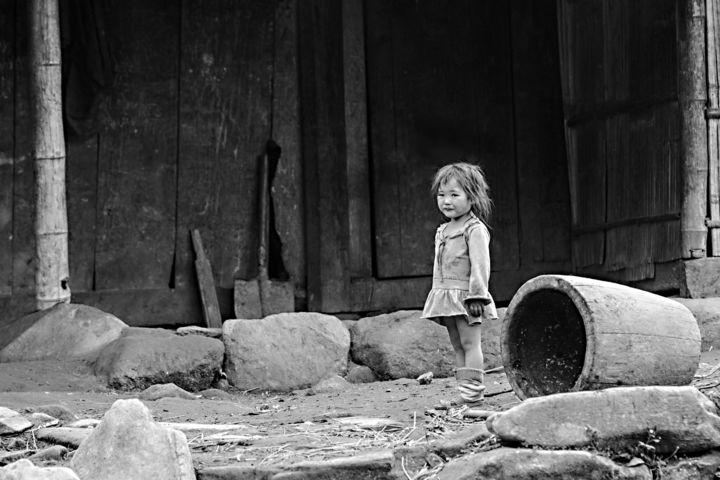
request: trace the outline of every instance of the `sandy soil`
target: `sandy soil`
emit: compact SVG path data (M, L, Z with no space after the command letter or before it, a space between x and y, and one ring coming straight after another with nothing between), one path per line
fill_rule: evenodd
M397 444L401 437L404 442L425 438L437 438L465 427L465 422L438 422L436 415L426 414L426 410L441 400L454 396L453 379L435 379L430 385L421 385L413 379L398 380L354 385L342 392L313 394L307 389L284 394L230 391L230 398L224 400L167 398L145 402L157 421L237 424L235 435L246 435L252 439L244 445L232 442L222 445L206 441L201 432L187 434L196 466L236 464L265 465L289 463L315 457L319 459L371 450ZM137 398L137 393L113 391L105 386L83 362L38 362L0 363L0 405L20 411L28 407L52 404L63 405L81 418L100 419L113 402L121 398ZM488 393L493 396L487 399L487 410L502 410L518 402L503 373L487 375ZM332 419L359 416L393 419L403 424L403 431L381 434L340 424Z

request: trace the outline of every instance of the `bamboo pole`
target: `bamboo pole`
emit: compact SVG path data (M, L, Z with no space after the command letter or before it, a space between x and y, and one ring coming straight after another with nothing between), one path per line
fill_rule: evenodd
M68 237L65 180L65 148L63 132L61 94L61 59L58 0L31 0L30 11L30 50L31 98L34 116L33 127L36 209L35 227L36 239L36 305L41 311L58 303L70 301L68 254Z
M706 0L707 57L708 83L708 108L707 112L708 132L708 150L709 162L708 185L709 217L711 221L708 225L710 232L711 256L720 256L720 228L711 225L720 221L720 187L719 183L720 167L719 129L720 125L720 92L718 78L718 55L720 54L718 42L718 30L719 0Z
M705 55L705 13L704 0L681 0L679 4L678 40L679 68L679 81L678 92L681 121L681 145L682 177L681 232L682 258L700 258L706 256L707 233L705 222L707 206L707 186L708 160L707 127L704 116L707 98Z

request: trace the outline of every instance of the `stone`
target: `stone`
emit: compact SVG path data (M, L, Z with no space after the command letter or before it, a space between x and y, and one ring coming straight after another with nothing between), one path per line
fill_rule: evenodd
M720 418L713 403L694 387L672 386L648 386L644 387L619 387L598 391L569 392L528 399L506 411L491 416L487 421L488 429L499 437L503 442L550 448L579 448L591 446L598 449L623 450L637 446L638 442L647 442L651 431L658 441L654 446L659 454L670 454L676 451L681 454L706 451L720 446Z
M56 426L61 422L56 418L41 412L36 412L26 415L26 417L32 424L32 428L42 428Z
M185 326L177 329L176 334L181 336L190 335L199 335L208 337L213 338L222 338L222 328L210 328L195 326Z
M137 398L126 400L117 400L105 414L100 424L79 447L72 458L70 466L83 479L121 480L131 478L161 480L192 480L196 479L189 448L185 435L179 431L163 427L154 422L148 409Z
M0 480L81 480L70 468L53 466L49 467L36 467L30 460L22 459L7 466L0 469Z
M345 374L350 341L349 333L337 317L316 313L300 312L271 315L261 320L225 320L223 327L223 340L225 344L225 372L230 384L242 390L257 388L278 391L288 391L308 387L333 374Z
M311 392L315 394L324 393L329 393L345 391L349 388L352 388L350 383L345 379L337 375L335 375L328 378L322 380L313 386L311 388Z
M454 353L448 337L446 328L434 322L421 318L421 311L399 311L389 314L365 318L356 322L351 331L352 335L351 357L356 361L371 368L379 379L415 378L427 371L431 371L439 378L452 376L454 368ZM502 365L500 346L501 325L506 309L502 308L498 310L499 320L484 322L481 327L482 347L485 360L485 369L491 369Z
M67 448L63 446L59 445L56 445L39 450L27 458L32 461L42 462L51 461L61 461L69 452Z
M197 473L197 480L272 480L275 474L279 473L281 469L270 467L253 467L228 465L226 466L217 466L200 468Z
M76 448L80 446L85 439L92 433L92 429L88 428L56 427L52 427L50 428L43 428L36 431L35 434L37 439L45 441L49 443L54 443Z
M285 471L274 475L271 480L354 480L358 479L377 480L393 480L397 478L392 472L394 459L392 451L380 451L349 457L318 461L306 461L293 464Z
M43 413L55 418L64 423L72 422L78 420L74 413L64 406L52 404L43 405L25 408L25 411L32 413Z
M370 367L378 378L382 380L405 378L415 378L425 372L433 371L437 377L446 377L451 375L453 370L454 354L445 328L434 322L420 318L421 311L399 311L393 313L360 319L355 326L351 354L354 361Z
M152 401L168 397L175 397L190 400L194 400L200 397L199 395L193 394L179 387L173 383L153 385L142 391L137 397L142 400Z
M695 457L689 457L676 461L670 463L662 467L662 480L717 480L717 473L720 469L720 452L714 451L703 455Z
M37 312L19 319L0 330L0 338L7 339L0 343L0 362L14 362L51 359L94 358L99 351L122 335L123 331L129 327L124 322L112 315L96 308L84 305L59 303L51 308Z
M152 329L132 328L128 333L111 344L101 352L95 364L95 375L106 377L110 387L123 390L136 390L143 389L155 384L174 383L179 387L189 391L198 391L209 387L222 365L224 350L223 344L220 340L199 336L179 336L172 333L163 333L161 329Z
M22 416L18 415L0 418L0 435L13 435L21 433L32 428L33 424L28 420Z
M20 413L14 410L10 409L9 408L0 406L0 418L6 418L11 417L20 416Z
M209 388L211 389L206 389L199 392L202 398L213 400L232 400L233 396L224 391L220 389L214 388Z
M585 451L555 451L528 449L499 448L491 451L476 453L457 458L447 463L437 476L438 480L472 480L481 478L485 480L564 480L587 479L639 480L652 480L652 475L649 469L644 465L633 467L620 466L607 458Z
M369 383L374 382L378 380L371 368L363 365L356 365L350 368L345 378L348 382L356 384L359 383Z
M720 348L720 298L715 297L711 298L672 298L682 304L689 309L696 318L701 334L701 351L707 351L711 348L716 349Z
M465 449L471 446L475 443L489 439L491 435L484 422L473 424L463 429L452 433L442 439L434 440L430 443L429 447L433 452L440 453L446 456L452 456L459 455Z

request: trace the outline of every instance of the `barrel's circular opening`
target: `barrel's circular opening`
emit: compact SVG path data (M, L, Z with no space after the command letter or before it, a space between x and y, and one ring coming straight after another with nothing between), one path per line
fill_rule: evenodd
M506 337L504 342L507 349L511 372L516 383L527 396L538 396L570 391L578 379L583 369L586 350L586 333L582 316L573 302L565 293L551 289L540 289L525 296L515 307L509 319Z

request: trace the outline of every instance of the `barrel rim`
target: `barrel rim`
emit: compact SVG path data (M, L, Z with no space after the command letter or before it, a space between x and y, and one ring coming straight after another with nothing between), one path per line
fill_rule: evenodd
M559 275L547 274L535 277L525 282L516 292L507 308L501 331L501 356L507 378L516 395L523 401L530 397L517 381L509 354L509 344L508 331L513 321L513 315L523 301L532 293L544 290L552 290L560 292L568 296L575 306L582 319L585 331L586 346L582 369L570 391L580 390L594 368L595 357L594 353L596 348L593 322L587 322L590 309L585 299L577 290L575 282L581 282L585 280L593 280L588 278L568 275Z

